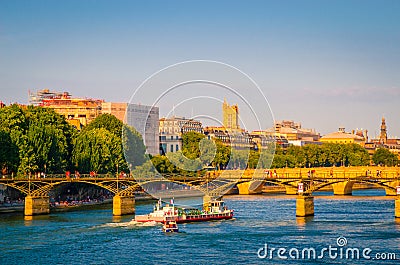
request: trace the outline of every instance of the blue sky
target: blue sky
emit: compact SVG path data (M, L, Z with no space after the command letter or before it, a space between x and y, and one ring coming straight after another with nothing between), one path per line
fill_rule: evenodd
M183 61L197 59L209 59L231 64L248 74L257 82L268 99L276 119L290 119L302 122L303 127L314 128L322 133L328 133L343 125L348 131L358 128L369 129L371 138L378 132L382 114L386 117L390 135L400 137L400 1L127 1L12 1L2 0L0 4L0 100L8 104L16 101L26 103L28 90L47 88L70 91L75 96L103 98L107 101L127 101L142 81L155 72L169 65ZM171 100L170 105L177 104Z

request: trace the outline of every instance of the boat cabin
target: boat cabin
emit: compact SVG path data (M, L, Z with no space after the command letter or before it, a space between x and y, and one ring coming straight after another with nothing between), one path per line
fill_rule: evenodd
M207 202L204 206L204 210L208 212L214 213L218 213L223 212L226 208L224 202L225 201L214 200Z

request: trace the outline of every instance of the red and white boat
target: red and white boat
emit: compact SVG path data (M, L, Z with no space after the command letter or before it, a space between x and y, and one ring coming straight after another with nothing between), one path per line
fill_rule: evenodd
M174 221L177 223L195 222L216 220L229 219L233 219L233 210L227 209L222 200L213 200L207 203L202 210L195 208L185 208L175 207L172 203L172 206L168 204L165 206L162 205L161 198L156 205L153 212L145 215L135 215L135 221L140 222L154 222L164 223L165 220Z

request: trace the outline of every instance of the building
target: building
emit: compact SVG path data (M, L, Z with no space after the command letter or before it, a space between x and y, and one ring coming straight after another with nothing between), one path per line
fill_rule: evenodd
M220 140L225 145L238 150L244 149L255 148L256 146L253 142L250 134L243 129L240 128L239 119L239 110L238 105L229 105L225 98L222 106L223 126L209 126L204 129L204 134L210 139L215 138Z
M224 127L206 127L204 130L204 134L210 139L215 138L221 140L221 142L225 145L237 150L255 149L257 146L252 140L252 138L249 133L244 131L240 130L233 131L227 130L226 131Z
M254 144L256 144L258 150L259 149L265 149L269 148L271 143L273 143L282 147L282 148L286 148L290 145L288 140L283 136L277 134L272 130L255 130L250 133L250 137L251 137Z
M400 139L393 138L389 138L388 136L388 132L385 118L383 117L381 121L380 132L379 139L372 139L370 142L366 143L366 148L371 155L375 152L376 149L381 148L385 148L398 155L400 160Z
M48 89L43 89L35 92L31 92L31 91L28 92L29 96L29 105L37 106L41 106L43 101L43 100L48 99L65 98L69 98L72 96L67 92L63 92L51 91Z
M285 120L281 121L276 121L273 127L269 128L265 130L259 130L251 132L251 136L254 142L257 144L258 148L264 148L268 147L270 142L272 141L283 148L286 148L291 145L303 146L309 144L322 144L318 141L320 138L320 134L316 133L314 129L306 129L302 128L301 124L290 120Z
M239 119L239 109L237 104L232 106L227 103L226 99L225 98L222 106L223 120L223 126L229 131L233 131L240 130Z
M159 121L159 126L160 148L160 154L165 154L169 152L176 152L182 149L182 134L189 132L194 132L203 133L203 129L202 124L200 121L192 119L187 119L184 117L178 117L174 116L170 118L161 118Z
M101 114L102 104L105 100L86 98L74 98L67 92L53 92L46 89L37 91L36 93L29 93L29 103L36 106L41 106L51 108L61 115L65 116L66 120L72 125L80 130L82 127L87 125Z
M325 143L349 144L353 143L358 144L362 146L364 146L366 139L362 133L361 131L361 136L359 132L355 133L354 129L351 134L346 132L345 133L345 128L341 127L337 132L333 132L326 135L320 138L320 142Z
M380 134L379 143L385 145L388 141L387 130L385 118L383 116L380 130Z
M289 142L291 141L295 142L296 141L301 141L310 143L314 142L318 142L320 138L320 134L314 131L316 130L312 129L306 129L302 128L301 123L295 123L294 121L282 120L284 121L279 121L275 122L275 134L276 136L280 136L286 138Z
M125 123L125 116L128 104L129 103L121 103L107 102L103 102L102 105L102 114L109 114L113 115L121 121Z
M134 127L142 136L146 147L146 151L148 154L155 155L159 154L159 108L154 106L149 106L138 104L128 104L127 107L125 122L130 126Z

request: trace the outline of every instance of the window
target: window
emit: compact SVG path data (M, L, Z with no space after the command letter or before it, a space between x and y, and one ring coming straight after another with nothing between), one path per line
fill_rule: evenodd
M169 137L172 139L170 140L173 140L173 136Z
M173 152L174 151L173 148L175 146L171 145L170 146L170 152Z
M177 143L176 147L176 151L180 150L179 149L179 145Z

